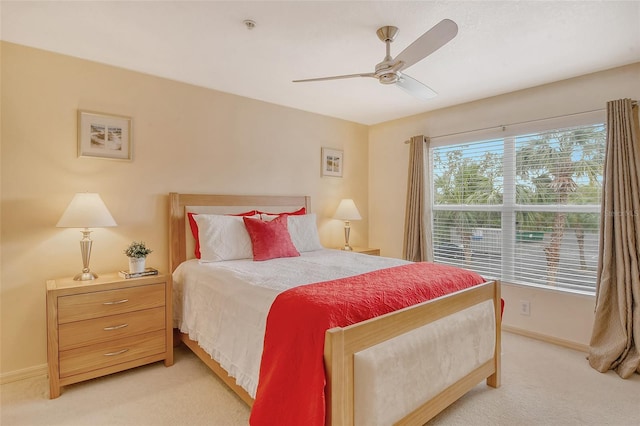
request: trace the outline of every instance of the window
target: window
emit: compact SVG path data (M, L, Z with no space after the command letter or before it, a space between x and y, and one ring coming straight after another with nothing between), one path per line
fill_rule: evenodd
M448 263L474 270L486 277L511 282L590 292L595 292L599 231L600 204L606 133L604 124L599 124L478 142L432 148L432 196L434 253L436 262Z

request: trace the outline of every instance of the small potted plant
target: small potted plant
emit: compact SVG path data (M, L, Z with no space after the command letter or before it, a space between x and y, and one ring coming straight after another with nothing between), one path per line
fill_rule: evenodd
M137 273L144 272L145 268L146 256L152 252L152 250L146 247L145 242L138 242L134 241L124 250L124 254L129 258L129 273Z

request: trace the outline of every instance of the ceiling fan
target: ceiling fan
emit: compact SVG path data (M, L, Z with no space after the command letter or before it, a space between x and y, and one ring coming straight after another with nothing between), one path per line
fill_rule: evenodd
M445 18L421 36L394 58L390 54L390 45L394 40L398 32L398 28L394 26L385 26L378 29L376 33L379 39L386 44L386 55L383 60L375 66L375 72L344 75L298 80L292 82L306 82L331 80L360 77L370 77L377 78L381 84L394 84L416 97L424 100L432 98L438 95L432 89L415 79L403 73L402 71L420 61L443 46L455 37L458 31L457 23Z

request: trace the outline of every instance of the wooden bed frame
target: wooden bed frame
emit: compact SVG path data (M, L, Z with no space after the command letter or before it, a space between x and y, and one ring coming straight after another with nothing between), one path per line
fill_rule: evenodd
M443 297L429 301L343 328L334 328L326 332L324 356L328 387L326 425L354 425L354 354L358 352L487 300L493 300L496 327L494 355L491 359L442 391L434 397L426 401L417 409L395 424L402 425L422 425L435 416L483 380L491 387L500 387L501 319L501 299L499 282L492 281ZM170 254L170 272L174 271L178 265L192 256L187 256L187 226L185 208L199 206L226 206L250 209L271 207L273 211L304 206L310 212L310 196L256 196L189 194L169 193L170 209L169 240ZM252 407L253 399L245 390L235 383L234 379L194 341L185 334L176 331L176 338L186 345L248 405Z

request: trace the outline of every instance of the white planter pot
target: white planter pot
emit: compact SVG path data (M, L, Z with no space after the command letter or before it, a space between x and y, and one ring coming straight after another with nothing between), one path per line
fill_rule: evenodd
M129 272L132 273L137 273L144 272L145 268L146 258L139 258L129 257Z

